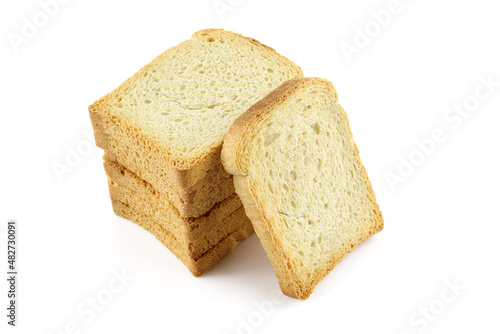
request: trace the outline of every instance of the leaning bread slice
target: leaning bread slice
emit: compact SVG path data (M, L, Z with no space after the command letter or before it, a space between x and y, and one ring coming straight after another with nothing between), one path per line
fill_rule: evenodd
M164 52L113 91L90 106L89 110L97 146L114 153L117 162L133 172L161 192L170 191L169 185L173 184L180 188L186 188L195 184L211 170L220 165L220 153L223 140L232 122L252 105L288 79L304 76L301 69L291 61L270 48L253 39L228 31L216 29L208 29L194 33L192 38Z
M236 120L230 129L222 150L222 161L226 170L234 176L235 188L243 203L246 212L274 267L281 289L286 295L301 299L308 298L316 284L350 251L358 244L383 228L383 219L366 172L353 139L346 113L337 102L337 94L332 84L326 80L317 78L302 78L288 81L253 106Z

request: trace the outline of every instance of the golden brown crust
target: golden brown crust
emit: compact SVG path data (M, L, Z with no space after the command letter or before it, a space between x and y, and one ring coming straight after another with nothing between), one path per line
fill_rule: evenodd
M248 175L247 165L250 163L242 153L245 142L245 133L253 133L254 127L258 125L266 115L274 110L303 85L317 83L327 84L333 93L335 102L337 99L337 94L333 86L329 81L319 78L297 78L286 82L251 107L236 120L230 128L229 132L224 141L221 158L225 169L234 176L236 190L244 205L246 214L250 219L258 236L272 263L282 291L286 295L303 300L308 298L316 284L333 269L340 260L358 244L383 229L383 219L367 174L363 166L362 171L370 192L370 200L375 206L375 213L378 218L376 224L362 234L356 242L345 246L341 252L332 257L330 263L315 274L309 287L301 287L297 276L289 264L290 260L284 251L282 246L277 238L270 219L262 211L263 206L252 191L251 179ZM347 115L342 108L344 119L348 120Z
M206 175L206 177L190 188L180 189L170 189L167 191L159 191L155 189L159 194L174 206L182 217L200 217L210 210L213 206L231 196L234 192L234 186L231 175L224 171L214 170ZM126 185L143 183L148 184L148 187L153 188L151 184L123 166L116 161L107 159L112 158L119 160L118 156L108 154L112 151L105 151L106 153L103 164L106 172L109 177L113 177L119 183L125 174L130 177L125 179L122 183Z
M202 218L194 219L192 225L199 224L200 235L195 238L188 237L189 227L182 219L163 207L157 207L154 203L149 203L148 198L144 198L140 197L125 187L115 184L110 179L109 186L109 191L112 202L119 202L129 207L132 212L141 213L155 219L156 223L175 237L175 238L181 246L183 252L193 259L198 259L212 247L228 235L241 228L245 221L241 217L244 212L243 207L241 207L219 219L210 221Z
M141 146L155 148L154 154L161 157L161 161L165 162L165 164L156 168L166 177L158 179L159 184L158 188L162 187L165 183L171 182L180 188L188 188L194 185L200 180L205 177L208 172L220 164L220 152L222 145L207 151L196 159L190 167L185 166L179 162L173 161L170 153L158 139L145 134L142 128L133 124L125 119L112 114L110 108L106 106L110 93L89 107L89 114L94 130L94 135L97 146L108 151L116 156L113 145L118 145L110 132L121 132L127 141L124 145L129 148L138 150ZM138 173L142 170L147 176L147 172L145 169L135 165L134 162L140 162L135 157L128 160L122 160L120 163L131 169L135 166L134 173ZM125 156L120 156L121 159L125 159Z
M128 193L134 195L127 195L130 197L139 197L143 199L147 199L147 203L142 203L143 207L140 211L149 212L150 216L154 213L159 216L159 221L164 222L165 225L169 225L180 230L183 239L191 240L196 240L202 236L209 233L225 218L240 208L242 204L236 193L232 193L225 199L211 207L204 215L197 217L182 217L169 200L159 193L149 184L118 164L105 161L104 166L109 179L114 184L109 186L110 194L111 198L116 200L115 195L119 194ZM136 203L133 203L134 208ZM164 226L168 228L171 226Z
M156 238L160 241L178 257L188 268L195 277L199 277L209 270L223 258L231 252L241 241L249 236L253 233L253 227L249 220L244 214L244 212L238 212L236 218L242 221L241 228L228 235L215 245L203 254L197 259L190 257L183 249L183 248L171 233L164 229L153 217L131 210L128 206L121 202L113 201L113 209L117 215L134 221L148 231L154 234Z

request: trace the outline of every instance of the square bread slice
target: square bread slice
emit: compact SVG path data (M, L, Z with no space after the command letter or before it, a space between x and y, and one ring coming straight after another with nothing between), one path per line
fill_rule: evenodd
M113 209L117 215L135 222L146 230L150 232L184 263L195 277L199 277L209 270L228 254L243 240L249 236L254 232L251 222L246 216L243 207L232 214L229 218L244 222L240 228L226 236L197 259L192 258L185 252L182 244L178 242L173 235L164 229L163 225L159 223L157 219L141 212L136 211L122 202L116 201L112 201Z
M176 188L172 185L169 185L169 191L158 192L165 200L169 201L177 210L181 216L186 218L191 217L198 217L203 215L211 209L216 204L230 197L234 192L234 184L231 176L223 169L221 164L219 164L221 170L210 170L204 178L200 180L194 185L190 187L182 189ZM104 168L108 176L117 180L121 179L121 175L125 174L125 168L115 161L108 160L109 155L105 153L104 164ZM142 182L147 182L140 179L138 176L134 175L134 177ZM125 182L129 182L128 178ZM132 173L127 170L127 173Z
M132 221L141 225L140 217L147 216L156 222L157 229L152 232L156 235L163 233L168 234L184 254L193 260L197 260L213 247L230 234L237 231L249 222L242 207L231 213L227 216L216 222L215 226L205 234L196 239L192 240L187 239L182 233L178 226L175 225L165 219L165 209L161 208L156 208L151 205L145 206L148 200L140 197L122 186L118 186L110 184L109 190L110 190L114 211L119 203L120 207L127 206L130 218L132 214ZM133 214L141 214L134 217ZM173 247L166 245L170 249Z
M128 200L124 203L139 211L141 211L152 217L157 217L158 223L168 230L172 230L178 239L193 241L210 234L217 229L221 221L243 206L237 194L233 194L226 199L216 204L206 213L202 216L185 218L180 216L178 212L168 199L158 192L149 184L141 179L125 168L116 164L108 164L107 170L108 174L108 182L111 199L117 201L124 198Z
M258 236L272 263L281 288L286 295L306 300L318 282L332 270L337 263L358 244L383 229L383 218L366 172L353 139L347 115L338 103L335 89L329 81L317 78L303 78L288 81L253 106L233 123L224 142L222 161L226 170L234 175L235 189L241 200Z
M157 224L162 227L162 231L167 231L181 246L182 250L190 257L194 259L198 259L205 253L229 234L234 232L243 226L248 220L240 218L243 217L235 212L244 212L243 206L217 221L212 218L214 226L196 239L188 239L183 231L184 225L179 225L184 222L180 219L174 219L170 220L166 217L172 217L176 213L171 213L161 207L157 207L150 202L148 198L142 198L127 188L115 184L110 180L109 186L110 196L113 203L118 202L130 208L133 212L142 213L156 220ZM205 221L199 219L202 226Z
M195 184L220 163L220 153L224 137L233 121L252 105L288 79L304 76L301 69L295 64L272 49L254 40L229 31L214 29L209 29L194 33L192 38L166 51L140 70L116 89L90 106L89 110L97 145L114 153L118 162L152 185L158 192L169 191L169 183L181 188L187 188Z

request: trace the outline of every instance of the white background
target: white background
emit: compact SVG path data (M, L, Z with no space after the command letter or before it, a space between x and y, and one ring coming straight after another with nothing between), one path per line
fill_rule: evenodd
M220 16L211 1L121 1L74 0L62 5L38 32L15 48L8 38L22 33L22 27L43 9L36 0L2 1L0 8L1 35L0 212L2 272L6 273L6 221L14 218L18 223L19 248L18 327L6 326L6 279L0 279L1 332L16 333L381 333L497 333L500 329L499 215L500 197L499 156L500 87L494 87L487 99L473 100L481 77L500 81L499 3L490 0L458 1L401 0L399 10L383 28L376 24L371 13L390 8L389 1L298 1L222 0L231 7ZM306 76L321 76L333 82L350 119L352 129L386 221L384 230L354 250L317 287L307 302L284 297L279 305L270 298L278 285L272 266L254 234L202 278L194 278L179 260L149 233L112 213L101 159L103 152L94 146L59 180L53 168L54 163L65 164L70 151L90 147L85 133L91 130L87 106L114 88L164 50L189 38L194 31L210 27L223 28L256 38L300 65ZM427 139L439 127L447 137L392 189L386 179L387 172L397 173L401 158L420 157L415 141ZM114 282L114 270L134 277L92 317L87 301L98 296L111 296L107 285ZM479 102L467 119L446 122L447 109L465 102ZM359 30L369 27L371 36L348 61L340 46L353 45ZM461 286L457 293L447 290L447 281ZM272 311L262 313L255 303L264 303ZM421 314L430 308L428 319Z

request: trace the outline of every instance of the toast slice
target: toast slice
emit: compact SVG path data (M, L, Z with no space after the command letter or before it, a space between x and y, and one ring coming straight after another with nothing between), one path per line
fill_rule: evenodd
M295 64L272 49L254 40L229 31L214 29L198 31L188 40L166 51L140 70L116 89L90 106L89 110L97 146L114 153L119 163L152 185L158 192L170 191L169 183L181 188L188 188L204 177L208 171L220 165L220 153L224 137L233 121L252 105L288 79L304 76L301 69Z
M183 247L168 230L165 230L163 226L159 224L157 219L141 212L137 212L122 202L112 201L113 209L117 215L135 222L141 226L146 230L154 234L156 238L174 253L188 268L194 276L199 277L209 270L223 258L227 255L243 240L253 233L253 228L251 222L246 216L242 207L231 215L233 219L243 221L242 226L237 230L231 233L225 237L198 258L192 258L185 252Z
M166 218L164 209L148 204L148 198L142 198L125 187L119 186L110 182L109 190L114 209L117 203L127 206L131 212L143 214L155 220L157 226L160 227L162 232L159 230L154 231L154 234L163 233L168 233L176 242L184 254L193 259L197 260L210 249L227 236L243 227L249 220L244 214L244 209L241 207L217 221L214 221L214 226L202 235L195 239L188 239L182 232L182 227L170 221ZM130 220L140 224L135 218ZM180 223L183 221L175 221L175 223ZM166 245L170 249L173 247ZM166 213L170 216L173 214Z
M203 215L210 210L213 206L234 194L234 184L231 175L226 172L222 169L223 174L218 170L211 171L194 185L188 188L181 189L173 187L169 187L169 191L157 192L164 200L170 202L179 213L179 215L186 218L191 217L198 217ZM118 182L123 179L127 186L130 182L138 183L147 183L115 161L108 160L109 155L105 153L104 164L104 168L108 176ZM122 178L125 176L132 175L131 178Z
M128 205L135 210L143 212L152 217L156 217L158 221L165 229L173 231L178 239L193 241L210 234L219 226L221 221L243 206L238 196L234 193L226 199L218 203L202 216L196 218L192 217L187 218L180 216L178 212L170 202L150 185L125 168L115 163L111 163L104 161L108 175L108 183L111 199L115 201L121 201Z
M281 289L286 295L306 300L318 282L332 270L337 263L358 244L383 229L383 218L366 172L353 139L347 115L338 103L335 89L329 81L317 78L303 78L288 81L253 106L233 123L224 142L222 160L225 169L234 176L235 188L243 203L246 212L274 267Z
M180 216L174 207L148 184L121 166L113 163L112 170L118 170L109 175L108 182L110 195L114 212L121 217L132 220L153 234L187 266L194 276L199 276L211 268L234 248L239 242L253 233L253 227L245 212L237 195L233 194L227 199L217 204L203 216L195 218L184 218Z

